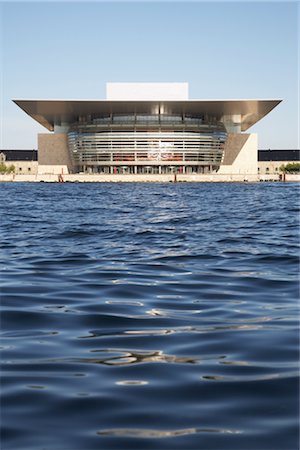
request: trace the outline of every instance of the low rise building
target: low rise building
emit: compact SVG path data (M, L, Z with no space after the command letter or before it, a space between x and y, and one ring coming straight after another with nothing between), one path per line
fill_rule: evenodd
M38 171L38 154L37 150L24 150L2 149L0 152L0 162L4 164L8 167L10 166L14 166L14 174L24 174L28 175L30 174L35 175Z
M273 150L269 149L267 150L258 150L258 174L261 175L278 174L281 172L281 168L286 165L292 163L300 163L300 149L290 149L286 150L282 149L275 149Z

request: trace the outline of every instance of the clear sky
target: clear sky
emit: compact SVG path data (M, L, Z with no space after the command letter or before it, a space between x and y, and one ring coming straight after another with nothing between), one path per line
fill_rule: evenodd
M25 2L8 1L0 3L1 21L1 111L2 115L0 148L37 148L37 132L48 132L16 106L11 100L25 98L72 99L105 99L105 85L106 81L125 82L189 82L190 98L203 99L282 98L283 102L249 131L259 133L259 148L299 148L299 3L286 1L266 2L203 2L199 1L105 2Z

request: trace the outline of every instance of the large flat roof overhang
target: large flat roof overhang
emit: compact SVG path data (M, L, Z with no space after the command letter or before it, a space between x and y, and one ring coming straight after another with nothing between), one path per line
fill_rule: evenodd
M98 116L114 114L158 114L159 112L163 114L196 115L208 115L220 120L225 116L231 116L240 115L241 119L241 130L246 131L265 116L281 102L281 99L231 100L194 100L160 101L145 101L141 100L137 101L85 100L50 100L25 99L21 100L12 100L17 105L35 120L50 131L54 131L54 124L67 123L71 124L78 121L79 117L89 115Z

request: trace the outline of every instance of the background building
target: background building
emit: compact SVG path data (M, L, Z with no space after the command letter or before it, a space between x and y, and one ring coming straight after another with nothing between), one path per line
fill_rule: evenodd
M38 154L37 150L10 150L4 149L0 151L0 162L8 166L14 165L16 175L17 174L36 174L38 171Z
M263 174L276 174L280 172L280 168L285 165L291 163L295 163L300 161L300 150L293 149L285 150L272 150L259 150L258 155L258 173L262 175Z
M257 174L257 135L245 132L278 105L281 100L188 100L188 83L107 83L107 100L14 100L17 105L52 133L38 134L38 173L43 174L78 173L129 174L207 173L232 174Z

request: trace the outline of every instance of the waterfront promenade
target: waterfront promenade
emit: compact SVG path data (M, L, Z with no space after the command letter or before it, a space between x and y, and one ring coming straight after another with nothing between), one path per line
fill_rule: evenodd
M60 181L67 182L126 182L154 182L158 183L181 182L258 182L279 181L283 181L279 174L250 175L224 174L176 174L176 176L173 174L131 174L67 174L63 175L51 174L2 174L0 177L0 182L56 182ZM296 181L300 181L300 174L286 174L284 181L291 182Z

